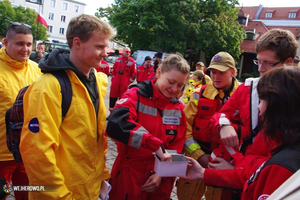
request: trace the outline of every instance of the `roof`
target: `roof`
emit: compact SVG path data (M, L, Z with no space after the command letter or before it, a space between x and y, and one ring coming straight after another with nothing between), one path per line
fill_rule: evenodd
M268 26L269 29L280 28L286 30L290 30L295 36L299 41L300 33L300 27L284 27L284 28L280 26Z
M246 31L249 30L255 30L256 36L255 40L244 40L241 44L241 49L245 52L252 53L256 53L255 49L255 45L260 36L267 32L268 30L276 28L280 28L286 30L290 30L296 37L298 41L300 37L300 26L289 26L288 22L292 20L300 21L300 7L265 7L259 6L247 7L239 7L238 17L240 18L244 17L246 19L249 14L249 19L247 25L242 28ZM277 26L271 24L267 26L264 22L268 20L273 20ZM296 18L288 18L290 12L296 12ZM272 12L272 18L265 18L266 12ZM282 23L286 23L285 26L282 26ZM256 15L256 20L255 18Z
M264 19L281 20L300 20L300 7L264 7L261 11L258 18L260 19ZM289 13L296 13L296 17L294 18L289 18ZM272 13L272 17L270 18L266 18L266 13Z
M244 40L241 44L241 49L245 52L252 53L256 53L255 45L257 40L258 40L260 36L267 32L269 29L270 28L266 27L264 23L257 21L249 21L248 24L248 26L243 28L245 31L249 29L252 30L256 29L255 30L255 33L259 36L254 40Z
M238 15L239 17L240 12L245 14L245 16L246 18L248 14L249 15L249 19L251 19L251 20L255 18L255 16L259 9L259 6L253 6L251 7L238 7L239 10L240 8Z

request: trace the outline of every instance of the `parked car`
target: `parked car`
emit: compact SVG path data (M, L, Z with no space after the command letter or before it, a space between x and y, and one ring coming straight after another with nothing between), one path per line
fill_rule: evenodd
M68 44L64 43L60 43L48 42L44 42L45 46L45 51L49 53L55 48L60 48L69 49L69 48Z
M108 55L108 56L103 59L106 61L106 62L114 64L116 60L116 59L120 57L119 55Z
M132 58L136 61L136 65L137 67L143 64L144 62L144 60L146 56L150 56L152 59L154 56L157 52L158 51L148 51L142 50L138 50L136 51L132 54ZM169 53L163 53L163 55L162 60L164 60L167 56L168 58Z

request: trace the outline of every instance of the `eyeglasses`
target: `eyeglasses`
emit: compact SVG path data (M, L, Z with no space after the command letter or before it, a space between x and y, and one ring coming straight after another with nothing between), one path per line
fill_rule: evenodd
M280 63L282 62L280 61L279 61L275 63L272 64L270 63L263 62L257 59L253 59L253 63L256 65L264 65L269 67L273 67L279 64Z
M22 25L30 29L31 29L31 26L27 24L19 22L10 22L8 28L12 25L17 26L21 26Z
M130 53L131 53L131 51L125 51L123 52Z

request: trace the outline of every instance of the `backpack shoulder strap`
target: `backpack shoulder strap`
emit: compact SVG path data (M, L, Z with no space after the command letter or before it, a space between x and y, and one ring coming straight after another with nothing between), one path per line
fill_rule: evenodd
M64 70L59 71L51 72L51 74L55 76L58 80L60 84L61 88L62 100L62 120L64 119L69 109L72 99L72 88L71 83L67 74Z

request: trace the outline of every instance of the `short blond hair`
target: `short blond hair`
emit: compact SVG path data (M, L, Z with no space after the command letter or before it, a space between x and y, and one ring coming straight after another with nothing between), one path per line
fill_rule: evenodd
M86 42L92 35L95 31L100 31L104 34L109 38L112 39L115 35L115 29L108 23L94 16L85 14L82 14L76 17L73 17L69 23L67 30L66 37L68 44L69 47L71 48L73 44L73 38L78 37L82 42Z

